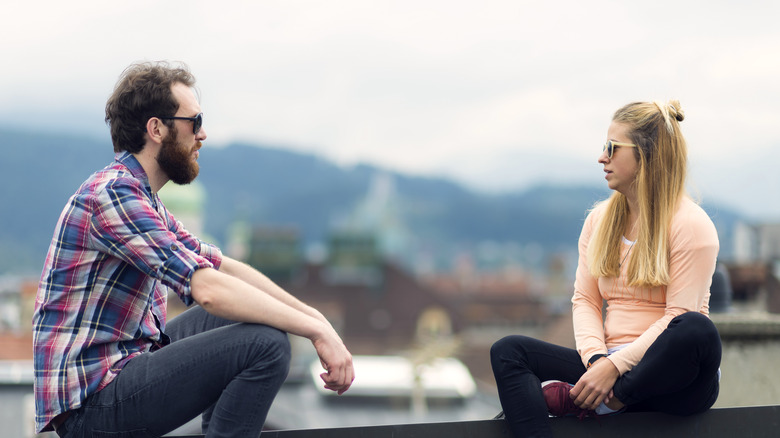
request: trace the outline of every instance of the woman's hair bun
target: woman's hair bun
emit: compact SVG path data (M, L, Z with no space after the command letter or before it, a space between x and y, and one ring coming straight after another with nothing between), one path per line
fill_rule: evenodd
M679 122L684 121L684 113L678 100L670 100L667 104L668 111L670 116L675 118Z

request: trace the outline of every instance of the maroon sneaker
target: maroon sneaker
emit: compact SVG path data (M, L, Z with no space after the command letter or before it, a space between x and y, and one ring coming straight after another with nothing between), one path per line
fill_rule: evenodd
M565 382L552 380L552 381L543 382L542 387L544 398L548 408L548 412L552 415L557 417L568 416L576 416L582 419L588 416L596 416L595 411L581 408L575 405L574 401L569 397L570 389L574 386Z

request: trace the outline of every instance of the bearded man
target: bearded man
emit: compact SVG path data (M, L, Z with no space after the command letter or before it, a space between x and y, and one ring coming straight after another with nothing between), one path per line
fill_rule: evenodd
M341 394L349 388L354 378L351 355L322 313L296 299L258 271L221 253L219 249L190 234L167 210L156 193L170 180L177 184L191 183L199 173L198 156L206 136L201 109L193 89L196 80L185 65L172 66L166 63L138 63L125 69L105 107L115 153L115 162L91 175L69 200L58 220L40 281L33 318L36 419L36 431L55 430L60 437L109 436L162 436L202 413L202 428L207 437L246 437L259 435L272 401L286 377L291 356L287 332L310 339L326 370L321 374L325 387ZM197 304L168 323L166 317L168 291L174 292L186 305Z

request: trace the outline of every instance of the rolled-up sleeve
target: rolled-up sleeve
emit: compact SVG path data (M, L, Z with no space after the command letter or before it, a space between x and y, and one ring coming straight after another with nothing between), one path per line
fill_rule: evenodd
M201 242L190 234L183 231L179 234L170 228L183 229L179 224L169 228L168 223L172 218L163 207L163 216L156 210L144 189L133 179L117 179L96 194L93 203L91 225L92 244L98 249L122 260L137 270L158 280L175 292L186 305L192 304L190 279L195 270L206 267L211 268L218 268L222 258L221 253L216 247Z
M182 243L185 247L189 249L210 261L215 269L219 269L222 261L222 254L218 247L202 241L186 229L181 222L176 220L162 205L163 214L167 217L168 224L170 224L169 230L176 235L177 240Z

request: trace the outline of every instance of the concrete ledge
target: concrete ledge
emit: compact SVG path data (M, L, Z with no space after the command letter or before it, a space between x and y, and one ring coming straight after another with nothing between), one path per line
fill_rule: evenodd
M767 340L780 339L780 315L776 315L760 313L753 314L712 314L711 319L715 324L723 341Z
M580 422L573 418L561 418L553 420L553 428L556 436L587 437L665 437L724 437L777 437L780 432L780 406L760 406L756 407L725 408L712 409L702 414L686 417L681 417L657 413L630 413L596 420L590 419Z
M705 437L709 438L758 437L777 437L780 433L780 406L747 407L712 409L702 414L688 417L680 417L657 413L627 413L599 419L588 418L581 421L575 418L555 418L551 420L555 437L599 438L650 437ZM346 427L337 428L266 431L261 435L265 438L452 438L493 437L512 438L504 420L480 420L474 421ZM196 438L204 435L186 435L179 438Z

